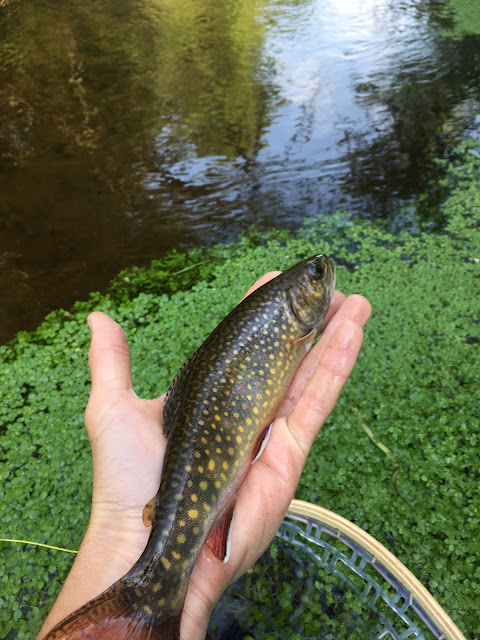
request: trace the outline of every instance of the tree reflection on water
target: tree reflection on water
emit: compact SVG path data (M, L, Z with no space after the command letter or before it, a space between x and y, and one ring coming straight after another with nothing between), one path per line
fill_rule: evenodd
M103 287L114 274L129 264L145 264L171 248L232 239L248 225L297 227L303 217L348 208L361 217L393 216L395 205L419 195L439 169L431 160L471 126L478 109L479 37L470 36L454 40L441 34L452 22L439 3L299 0L290 2L191 0L180 5L172 0L103 0L98 3L3 0L0 4L0 286L3 314L0 323L0 338L7 341L18 329L33 328L50 309L69 305L92 290Z

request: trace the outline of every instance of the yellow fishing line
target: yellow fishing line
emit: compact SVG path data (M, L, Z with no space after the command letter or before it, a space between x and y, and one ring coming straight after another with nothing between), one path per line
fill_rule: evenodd
M37 542L25 540L0 538L0 542L5 542L20 543L32 545L45 547L51 549L62 551L75 554L79 552L76 550L68 549L55 546Z

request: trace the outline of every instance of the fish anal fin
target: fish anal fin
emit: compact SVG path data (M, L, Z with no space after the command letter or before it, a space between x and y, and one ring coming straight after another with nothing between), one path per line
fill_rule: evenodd
M230 552L231 532L233 516L235 505L235 500L228 507L224 513L216 523L208 535L206 543L209 546L216 558L223 562L227 562L229 557Z
M126 590L123 584L119 582L69 615L50 631L42 640L179 640L180 634L180 622L182 610L166 619L158 618L146 614L146 610L134 610L128 600Z
M312 328L308 333L295 339L291 339L294 344L302 344L307 342L311 340L315 337L316 329Z
M149 528L152 524L155 516L157 505L156 497L153 497L144 507L142 516L144 525Z

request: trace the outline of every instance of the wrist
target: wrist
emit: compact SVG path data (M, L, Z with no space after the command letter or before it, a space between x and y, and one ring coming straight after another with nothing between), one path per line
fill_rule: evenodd
M113 579L105 578L108 587L114 581L125 574L135 563L140 556L147 542L150 529L148 529L142 524L144 531L140 531L133 527L129 527L127 523L117 527L111 520L106 526L100 519L90 522L79 550L83 568L92 572L101 571L109 575L118 574Z
M104 540L110 541L116 546L130 545L135 552L138 549L142 551L147 541L150 531L150 527L146 527L143 522L143 507L127 508L122 505L97 499L94 493L90 518L85 538L94 538L100 543Z
M115 526L110 521L110 526L102 526L100 520L96 521L91 520L75 560L58 597L38 636L39 640L54 626L73 611L101 593L128 572L140 555L146 543L149 530L145 527L146 537L132 534L132 532Z

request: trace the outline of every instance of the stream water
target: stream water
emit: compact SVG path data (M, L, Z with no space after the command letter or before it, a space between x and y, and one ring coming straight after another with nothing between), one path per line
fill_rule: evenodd
M5 342L19 330L34 328L49 310L67 306L104 286L123 266L147 264L170 249L231 240L248 226L297 228L304 217L348 209L361 218L393 217L399 204L411 202L439 172L431 157L440 156L460 137L476 133L480 125L480 37L452 38L443 35L448 25L440 1L398 0L187 0L179 4L168 0L100 0L96 2L45 0L0 0L0 342Z

